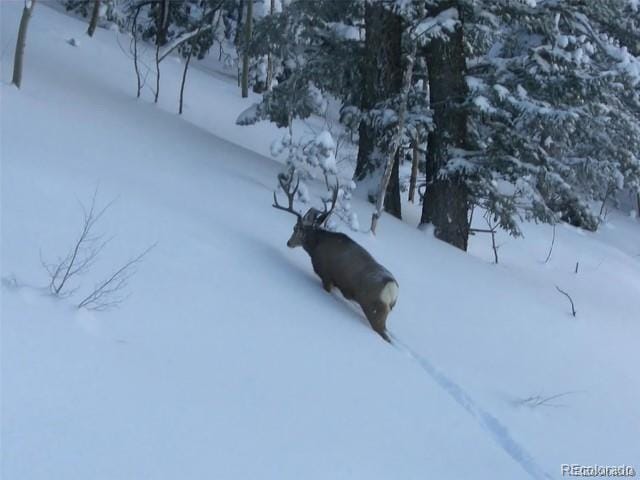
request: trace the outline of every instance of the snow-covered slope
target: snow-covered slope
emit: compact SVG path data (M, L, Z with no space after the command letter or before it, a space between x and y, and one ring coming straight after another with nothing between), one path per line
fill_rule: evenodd
M492 265L488 238L473 238L470 255L455 250L409 224L384 216L377 236L350 233L397 276L401 299L387 322L399 345L390 347L371 331L358 309L322 289L304 252L285 247L293 219L269 206L279 165L266 156L277 131L269 124L238 128L233 121L251 103L240 99L234 82L194 68L190 73L185 118L174 115L181 68L175 59L164 65L160 106L134 98L133 67L121 49L128 39L100 29L92 40L84 37L85 24L39 4L30 25L23 86L19 92L8 83L21 2L2 2L2 368L2 477L9 479L425 479L491 479L560 478L561 463L640 465L640 349L640 222L616 212L596 235L559 225L551 260L545 263L552 227L526 225L524 240L501 238L500 265ZM73 298L55 299L46 294L47 279L39 257L51 260L66 252L81 226L80 202L87 204L97 187L100 206L116 199L98 225L98 231L114 237L78 291L79 296L113 268L157 241L129 284L130 298L118 309L101 313L75 309ZM571 317L568 301L554 289L556 285L572 294L579 316ZM355 207L367 218L371 208L362 202ZM77 49L66 42L71 36L81 40Z

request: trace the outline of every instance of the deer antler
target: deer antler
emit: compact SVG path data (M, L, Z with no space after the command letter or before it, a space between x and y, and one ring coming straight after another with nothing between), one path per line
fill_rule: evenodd
M293 169L289 174L281 173L278 176L278 180L281 188L285 194L288 200L288 205L286 208L278 203L276 190L273 194L274 201L272 207L294 214L300 221L302 218L301 214L294 210L293 205L295 195L298 191L300 180L299 175L295 185L292 189L294 173Z
M339 183L336 179L336 185L332 189L332 195L330 203L331 207L327 210L327 202L323 201L323 212L316 218L319 220L318 224L324 224L327 220L333 211L336 205L339 189Z

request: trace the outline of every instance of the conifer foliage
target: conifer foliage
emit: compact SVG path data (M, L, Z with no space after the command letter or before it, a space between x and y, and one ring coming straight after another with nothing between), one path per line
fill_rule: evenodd
M622 192L640 197L640 3L636 0L196 0L103 0L100 15L156 49L156 100L160 90L160 63L168 54L179 54L185 59L180 112L190 59L203 59L215 43L240 74L245 95L250 87L263 98L237 118L240 125L266 120L289 129L287 137L275 139L274 154L286 157L286 175L297 174L304 183L315 177L330 187L329 177L340 180L346 222L356 225L347 205L351 194L358 193L377 205L373 227L382 209L401 219L403 198L409 184L411 202L420 191L423 224L432 224L435 237L466 250L475 208L493 224L517 236L523 219L554 223L562 220L589 230L597 230L605 202L615 202ZM333 117L334 127L311 132L294 131L293 122L314 116ZM95 1L62 0L70 9L88 17ZM336 134L349 139L351 154L337 162ZM142 81L136 62L139 95Z

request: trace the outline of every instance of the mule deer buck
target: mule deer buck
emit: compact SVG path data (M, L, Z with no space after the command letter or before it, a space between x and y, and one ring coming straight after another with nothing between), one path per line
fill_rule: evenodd
M373 330L390 343L386 328L386 319L396 302L399 290L398 283L390 272L376 261L366 250L345 234L328 231L323 226L335 208L339 187L334 188L330 208L325 205L323 212L311 207L303 217L293 207L294 198L299 186L299 177L294 187L293 182L294 173L280 174L278 178L280 185L288 200L288 206L280 205L275 191L273 207L294 214L297 220L287 246L291 248L302 246L309 255L315 272L320 278L324 288L328 293L335 285L345 298L356 301L361 307Z

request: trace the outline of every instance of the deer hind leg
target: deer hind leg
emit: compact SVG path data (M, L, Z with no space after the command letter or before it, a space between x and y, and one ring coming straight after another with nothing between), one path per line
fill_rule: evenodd
M364 308L364 312L374 331L379 334L382 338L388 342L391 342L386 332L386 321L389 311L389 307L385 303L379 302L370 307Z

